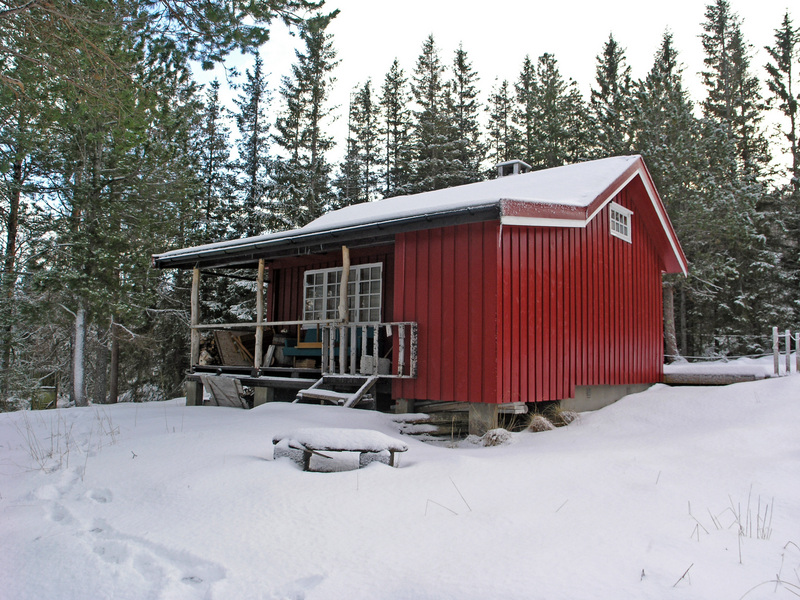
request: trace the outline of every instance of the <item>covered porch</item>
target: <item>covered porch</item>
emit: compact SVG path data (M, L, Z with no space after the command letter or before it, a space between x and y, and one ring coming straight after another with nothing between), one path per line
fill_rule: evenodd
M372 391L390 394L391 380L416 378L417 369L418 326L416 322L381 319L391 312L391 299L383 278L393 274L384 268L386 261L359 267L359 261L375 259L358 252L354 266L349 266L349 249L343 247L338 267L329 267L331 254L271 260L258 259L255 280L256 320L250 322L202 323L200 290L204 269L199 263L192 268L190 327L190 368L186 378L187 405L203 404L203 378L208 376L230 378L253 390L249 405L256 406L270 401L299 399L352 406L358 403L364 394ZM360 396L324 390L331 387L335 390L348 386L361 390ZM212 340L218 350L213 358L204 350L203 340ZM360 280L361 271L373 273L373 280ZM296 314L300 319L281 320L280 316Z

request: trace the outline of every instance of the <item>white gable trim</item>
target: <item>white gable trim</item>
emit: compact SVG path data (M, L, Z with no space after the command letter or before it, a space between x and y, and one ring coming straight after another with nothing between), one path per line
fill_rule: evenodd
M501 216L501 224L532 227L536 226L547 227L574 228L584 228L588 225L588 221L581 219L570 219L548 218L533 217L511 216Z

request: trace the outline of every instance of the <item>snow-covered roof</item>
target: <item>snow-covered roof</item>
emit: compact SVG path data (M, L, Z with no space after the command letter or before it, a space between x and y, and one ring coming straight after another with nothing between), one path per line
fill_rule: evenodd
M620 156L509 176L460 186L354 205L330 212L299 229L172 251L154 256L154 265L160 267L185 266L217 257L256 256L271 249L315 247L322 236L335 237L338 243L348 243L348 239L368 235L386 235L395 231L440 226L443 219L461 218L461 222L499 219L502 223L535 226L585 227L598 211L637 175L641 176L682 270L685 272L685 261L660 200L640 156Z

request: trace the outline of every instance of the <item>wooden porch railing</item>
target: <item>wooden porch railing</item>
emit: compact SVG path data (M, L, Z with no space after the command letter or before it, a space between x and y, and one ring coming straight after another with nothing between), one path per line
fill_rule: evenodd
M322 374L377 375L388 378L416 378L417 368L418 327L416 322L392 322L388 323L330 323L323 326L322 333ZM379 349L381 335L392 345L391 354L393 358L388 372L382 372Z
M307 328L317 328L321 335L321 369L323 374L378 375L388 378L415 378L417 373L417 346L418 327L416 322L364 323L343 323L332 320L309 321L275 321L199 324L191 324L193 346L192 351L193 365L198 363L193 357L199 356L199 331L204 330L255 330L257 344L254 356L254 369L261 369L262 351L258 344L265 328L277 329L290 327ZM386 373L381 366L380 349L382 345L385 354L392 354L391 366ZM387 349L387 344L391 344L391 353Z

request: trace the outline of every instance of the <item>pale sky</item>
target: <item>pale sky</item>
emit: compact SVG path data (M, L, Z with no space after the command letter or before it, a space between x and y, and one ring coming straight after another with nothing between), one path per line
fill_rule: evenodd
M563 77L574 79L587 99L595 76L596 59L611 32L624 48L634 79L643 78L649 70L665 29L673 33L675 46L685 67L685 81L697 103L705 93L698 74L703 67L703 53L700 37L706 4L704 0L675 0L663 2L643 2L639 0L574 0L551 2L508 0L499 4L483 3L470 10L468 2L449 0L403 0L399 2L376 0L326 0L326 10L342 10L329 28L340 63L334 72L337 79L330 102L338 107L338 120L331 131L340 147L345 141L348 98L353 88L371 77L377 92L395 56L410 79L423 42L430 33L434 35L443 62L449 68L457 45L461 42L480 78L478 85L484 99L497 79L515 81L526 53L534 60L546 52L555 54ZM763 46L774 43L774 31L780 24L787 9L792 10L787 0L730 0L732 10L740 15L745 39L752 45L752 71L763 80L766 57ZM283 26L275 25L272 40L261 49L265 67L270 74L274 109L279 108L277 91L280 76L288 73L294 58L294 45L298 40L287 35ZM800 25L800 9L792 12L795 26ZM338 147L331 159L337 159L344 150ZM238 64L246 68L252 62L248 59Z

